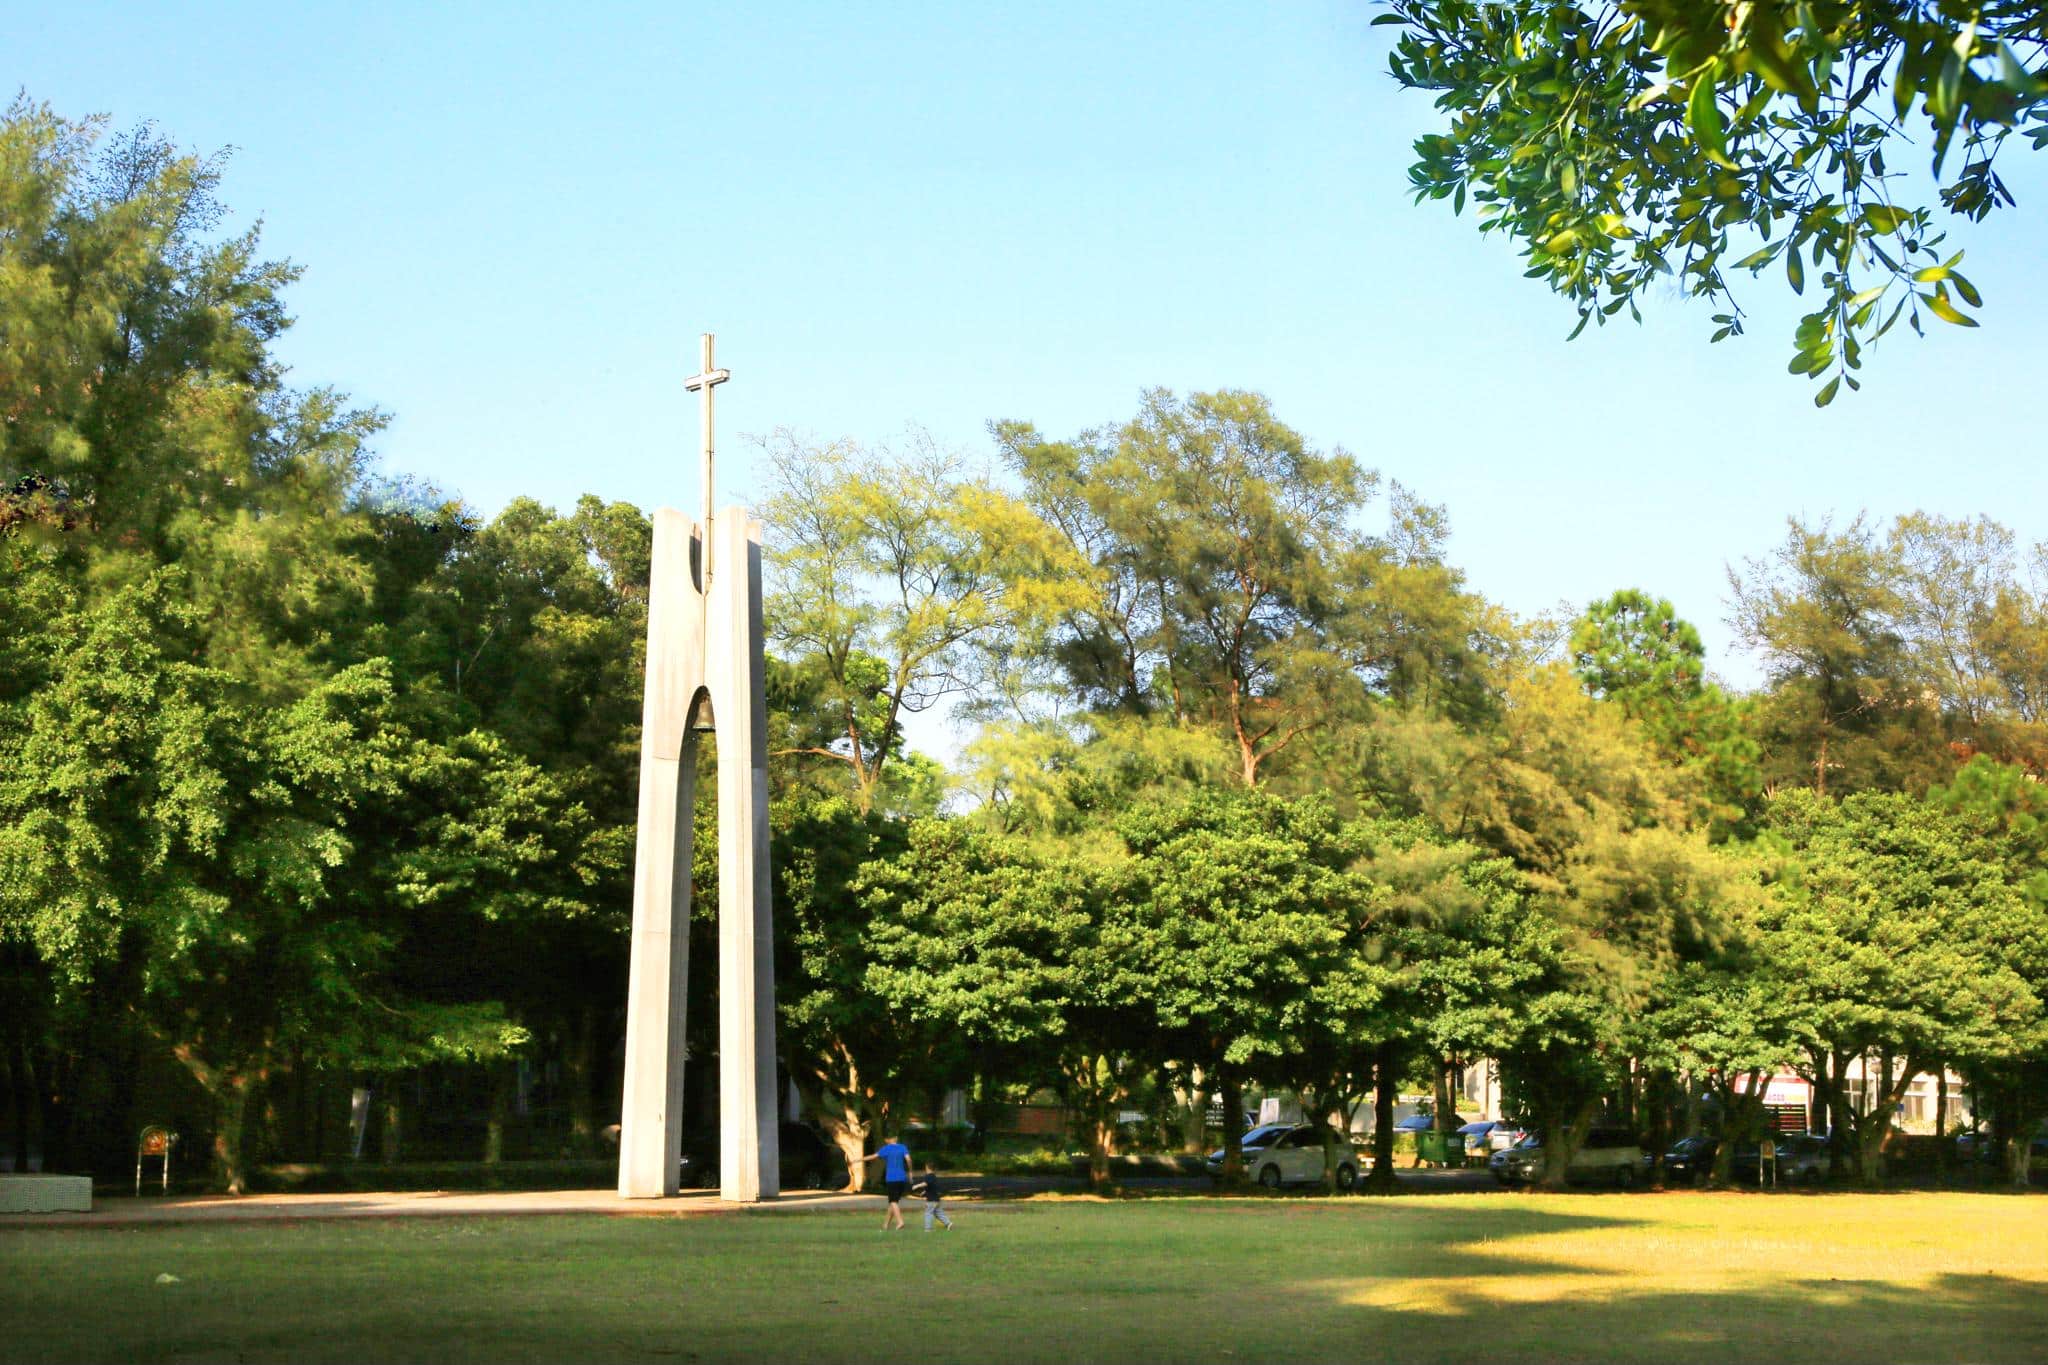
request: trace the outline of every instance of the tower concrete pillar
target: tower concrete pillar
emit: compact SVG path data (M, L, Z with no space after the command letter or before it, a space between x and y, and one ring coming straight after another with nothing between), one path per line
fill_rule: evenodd
M694 524L672 508L654 514L618 1190L626 1198L672 1197L679 1188L698 736L715 730L718 746L720 1196L737 1202L773 1198L779 1193L774 991L760 523L735 506L710 515L711 389L729 376L712 368L711 337L703 340L703 371L689 382L704 402L705 520Z

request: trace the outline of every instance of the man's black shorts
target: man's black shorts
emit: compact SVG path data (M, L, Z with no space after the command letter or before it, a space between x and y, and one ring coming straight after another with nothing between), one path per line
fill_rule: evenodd
M909 1181L885 1181L885 1193L889 1202L899 1202L906 1196L909 1190Z

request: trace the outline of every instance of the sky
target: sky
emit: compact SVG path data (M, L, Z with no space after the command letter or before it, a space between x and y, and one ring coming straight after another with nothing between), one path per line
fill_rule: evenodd
M720 500L760 500L750 436L779 428L882 445L917 426L977 461L993 460L988 421L1023 417L1053 436L1130 418L1144 389L1255 388L1316 445L1341 447L1449 511L1452 557L1480 593L1526 614L1636 586L1669 598L1705 635L1713 668L1738 685L1758 676L1726 628L1727 566L1779 543L1788 517L1992 514L2029 542L2048 539L2040 387L2048 378L2047 156L2010 158L2019 211L1954 233L1986 302L1979 330L1895 331L1866 361L1866 391L1814 410L1811 385L1786 373L1795 302L1775 278L1744 291L1750 335L1709 346L1711 308L1670 296L1629 322L1565 341L1576 316L1533 280L1508 244L1403 193L1412 140L1437 126L1429 101L1386 75L1387 34L1364 3L811 5L101 4L72 2L14 13L0 75L64 115L106 114L117 129L150 120L188 149L233 148L221 194L239 224L261 220L267 251L305 266L281 352L299 385L331 385L392 415L378 448L386 471L421 477L491 513L522 494L566 509L582 493L696 510L696 335L717 333Z

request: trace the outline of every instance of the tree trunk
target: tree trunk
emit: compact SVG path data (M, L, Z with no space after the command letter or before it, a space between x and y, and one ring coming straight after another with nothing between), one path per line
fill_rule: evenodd
M1449 1059L1437 1058L1434 1070L1434 1112L1432 1126L1436 1132L1453 1132L1457 1126L1453 1121L1456 1116L1451 1079L1454 1063Z
M1115 1078L1111 1060L1106 1056L1089 1053L1073 1059L1066 1069L1071 1098L1078 1106L1079 1127L1088 1147L1088 1173L1091 1187L1098 1189L1108 1186L1110 1179L1110 1159L1115 1154L1117 1108L1122 1092Z
M821 1120L845 1161L848 1172L847 1190L858 1194L865 1188L867 1172L866 1149L868 1127L852 1107L843 1107L836 1116L827 1116L821 1113Z
M380 1161L386 1165L395 1164L399 1159L401 1151L402 1121L402 1104L396 1077L386 1077L390 1090L384 1103L384 1119L380 1132Z
M1110 1185L1110 1160L1116 1153L1116 1133L1115 1116L1098 1101L1094 1108L1090 1125L1089 1175L1091 1187L1100 1190Z
M1952 1168L1950 1145L1948 1138L1947 1112L1949 1091L1945 1061L1937 1064L1936 1111L1934 1128L1937 1176L1939 1183L1946 1186L1952 1178Z
M1187 1085L1182 1113L1181 1132L1181 1149L1184 1153L1201 1154L1206 1151L1205 1136L1207 1102L1205 1073L1198 1066L1190 1065L1187 1070Z
M579 1010L572 1026L570 1044L565 1053L563 1070L568 1112L568 1146L575 1156L590 1156L596 1151L596 1131L593 1087L597 1031L597 1013L594 1007L586 1006Z
M1377 1193L1392 1193L1396 1187L1394 1168L1394 1115L1397 1099L1399 1047L1392 1039L1380 1041L1375 1052L1374 1077L1375 1117L1373 1139L1373 1167L1366 1184Z
M1716 1151L1711 1182L1717 1186L1727 1186L1736 1174L1732 1168L1734 1148L1741 1139L1760 1134L1764 1110L1763 1097L1766 1073L1759 1070L1745 1073L1716 1086L1724 1118L1723 1129Z
M490 1064L490 1077L491 1089L482 1160L484 1164L495 1165L502 1162L504 1132L511 1105L513 1082L513 1063L497 1062Z
M1571 1159L1581 1147L1590 1128L1598 1105L1598 1100L1588 1100L1581 1104L1577 1111L1567 1118L1564 1108L1556 1108L1546 1118L1546 1130L1544 1134L1544 1168L1540 1183L1545 1190L1558 1191L1566 1187Z
M1223 1107L1223 1144L1224 1158L1220 1175L1225 1185L1241 1184L1245 1177L1242 1150L1243 1124L1243 1091L1241 1081L1233 1068L1225 1067L1220 1071L1219 1084Z
M269 1078L269 1041L266 1037L263 1046L236 1069L210 1063L191 1042L170 1043L170 1052L213 1103L214 1127L212 1149L216 1170L226 1192L236 1196L247 1192L247 1175L245 1137L248 1108L253 1092ZM170 1042L160 1033L155 1036L166 1042Z
M2013 1189L2025 1189L2030 1185L2031 1173L2032 1133L2031 1129L2032 1109L2026 1102L2027 1089L2023 1081L2002 1086L1997 1112L2001 1150L2007 1182Z
M1670 1144L1669 1101L1674 1078L1662 1071L1646 1071L1644 1077L1645 1106L1648 1110L1647 1138L1651 1160L1650 1186L1662 1189L1665 1175L1665 1157Z
M222 1177L226 1194L238 1196L247 1193L247 1174L243 1139L252 1084L247 1076L238 1076L224 1081L221 1093L216 1096L216 1127L213 1153Z
M1842 1051L1831 1049L1816 1056L1816 1078L1824 1111L1826 1115L1830 1155L1830 1178L1832 1182L1846 1182L1850 1177L1856 1149L1852 1145L1852 1106L1847 1104L1843 1091L1843 1079L1847 1058Z
M875 1133L878 1119L886 1123L886 1107L879 1105L873 1089L865 1080L849 1049L842 1043L834 1043L828 1054L808 1058L809 1065L794 1074L806 1105L846 1160L849 1191L859 1193L868 1183L868 1142Z
M38 1089L35 1077L34 1049L25 1035L9 1050L8 1067L12 1131L14 1138L13 1169L18 1172L28 1172L33 1128L39 1126L40 1113L36 1098Z

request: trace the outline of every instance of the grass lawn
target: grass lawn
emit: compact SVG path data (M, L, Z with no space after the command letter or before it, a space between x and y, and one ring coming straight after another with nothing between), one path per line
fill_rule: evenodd
M1453 1196L1403 1199L1051 1200L959 1206L954 1233L880 1233L878 1216L862 1213L740 1214L685 1219L585 1216L0 1230L0 1360L712 1360L729 1359L1254 1360L1647 1360L2038 1361L2048 1357L2048 1199L1954 1194L1780 1196L1671 1194L1628 1196Z

